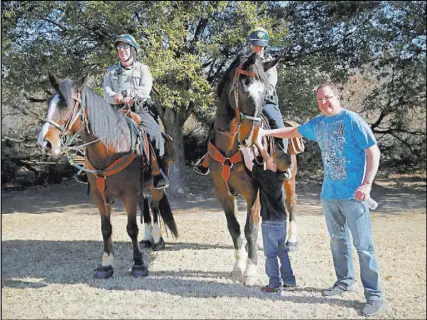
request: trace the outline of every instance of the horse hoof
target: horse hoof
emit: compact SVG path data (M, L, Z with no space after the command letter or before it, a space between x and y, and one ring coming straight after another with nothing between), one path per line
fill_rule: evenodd
M156 243L153 242L152 245L153 251L159 251L164 249L165 247L165 243L162 237L160 237L160 240Z
M110 265L111 266L102 266L96 269L95 270L94 278L99 279L107 279L112 277L114 272L113 269L114 268Z
M144 277L148 276L148 270L146 266L144 265L135 265L132 267L131 274L134 278Z
M288 251L293 252L299 251L297 250L299 249L298 242L286 242L286 246L288 250Z
M243 283L244 279L244 274L242 269L238 268L234 268L231 274L232 279L241 283Z
M141 248L151 248L152 246L152 244L150 240L144 240L140 241L140 244Z
M244 279L244 284L247 286L255 286L257 284L258 278L259 277L253 276L249 276Z

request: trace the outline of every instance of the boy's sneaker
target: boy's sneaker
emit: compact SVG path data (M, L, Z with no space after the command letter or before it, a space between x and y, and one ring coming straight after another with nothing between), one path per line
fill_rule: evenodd
M368 300L362 312L364 316L371 316L376 314L383 308L384 304L382 300Z
M281 293L282 291L280 287L274 287L276 288L269 287L268 285L262 288L262 290L263 292L268 293Z
M287 291L291 291L295 290L297 286L295 285L297 284L284 284L283 286L283 290Z
M336 284L333 285L333 286L323 291L322 295L325 296L329 296L340 295L346 292L349 292L354 291L355 286L354 285L346 289L343 289L343 288Z

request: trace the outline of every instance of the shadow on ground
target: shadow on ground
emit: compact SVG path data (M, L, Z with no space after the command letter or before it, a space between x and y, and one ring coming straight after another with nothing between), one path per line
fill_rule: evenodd
M212 298L219 297L253 297L261 299L280 299L305 304L317 304L321 303L330 304L335 304L342 307L360 309L361 304L357 301L321 297L321 288L303 287L294 292L311 292L313 296L288 294L282 297L275 295L267 295L262 293L259 286L247 287L237 282L225 281L231 278L231 273L197 270L197 266L192 270L161 271L151 272L148 277L135 279L128 273L132 265L131 244L124 242L115 242L114 247L116 263L114 278L106 280L98 280L93 278L93 271L101 260L102 243L97 241L45 241L12 240L3 242L2 255L3 266L2 271L2 288L41 288L53 284L85 284L95 288L126 291L142 290L167 293L184 297ZM178 250L187 249L198 250L219 249L216 245L210 245L191 243L176 243L170 245L169 250ZM145 261L155 260L155 255L164 253L158 252L144 251ZM224 246L219 248L233 251L232 246Z
M59 185L34 186L22 191L2 192L2 214L18 213L23 212L33 214L42 214L64 212L76 209L77 212L98 214L98 212L90 196L87 195L87 187L72 180L65 181ZM396 179L391 178L386 181L399 180L387 187L374 183L371 196L380 204L376 212L387 214L398 214L404 209L412 208L417 209L426 208L426 191L425 176L421 175L415 177L400 177ZM210 178L206 176L199 176L193 172L188 177L187 190L185 194L169 194L168 197L173 211L192 212L214 212L221 211L221 207L215 195ZM321 184L318 179L309 180L303 179L297 182L297 197L296 215L316 215L321 214L320 199ZM124 207L119 201L113 205L114 214L125 214ZM237 196L238 210L246 211L246 204L242 196ZM401 186L406 183L415 183L415 187Z

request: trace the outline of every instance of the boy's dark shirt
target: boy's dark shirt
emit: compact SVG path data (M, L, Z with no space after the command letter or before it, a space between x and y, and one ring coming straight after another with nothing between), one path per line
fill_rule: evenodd
M254 165L252 169L252 178L256 180L260 185L261 218L265 221L280 221L286 219L286 213L282 198L282 188L285 177L284 172L278 171L274 172L270 170L264 170L263 165L260 165L254 162Z

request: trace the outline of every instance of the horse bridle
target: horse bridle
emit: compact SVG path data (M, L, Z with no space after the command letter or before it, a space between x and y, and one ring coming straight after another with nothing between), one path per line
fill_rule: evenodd
M261 122L261 117L255 117L255 115L248 115L240 111L239 104L239 81L240 75L244 75L253 77L257 77L257 73L247 71L242 69L244 62L237 67L234 75L233 82L229 94L230 94L234 91L235 106L235 110L236 116L235 121L232 122L231 127L231 134L236 135L240 130L240 126L241 120L247 119L256 122ZM252 137L254 129L254 126L252 126L251 133L249 137Z
M50 119L43 119L43 121L49 123L60 131L59 136L61 140L65 138L65 139L70 135L70 131L76 121L80 116L83 121L85 117L85 112L84 105L81 98L81 92L73 93L72 97L74 102L73 110L64 125Z

